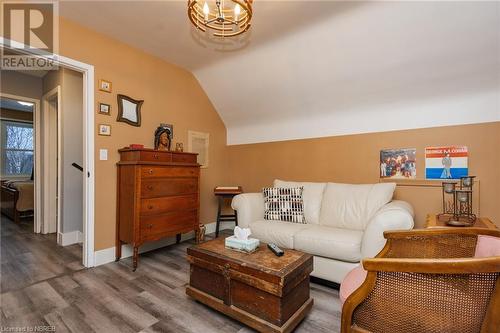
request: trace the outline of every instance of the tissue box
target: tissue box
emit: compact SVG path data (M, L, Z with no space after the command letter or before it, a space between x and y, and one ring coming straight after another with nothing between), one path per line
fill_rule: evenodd
M253 252L259 247L260 243L258 239L250 238L246 240L240 240L238 239L234 236L230 236L225 239L225 247L228 248L235 250L244 252L249 253Z

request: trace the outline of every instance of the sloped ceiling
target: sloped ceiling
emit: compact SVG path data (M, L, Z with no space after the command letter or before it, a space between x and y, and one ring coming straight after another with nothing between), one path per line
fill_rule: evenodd
M500 2L397 2L271 1L255 0L254 5L254 23L251 31L234 45L222 45L210 40L191 27L186 16L186 1L84 2L60 2L62 15L85 26L104 33L192 71L204 88L228 128L228 144L236 144L459 124L500 120Z

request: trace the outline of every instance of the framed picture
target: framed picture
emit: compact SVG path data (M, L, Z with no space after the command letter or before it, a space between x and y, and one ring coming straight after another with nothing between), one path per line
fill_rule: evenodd
M188 151L194 153L198 153L198 162L201 166L201 168L207 168L209 165L209 133L200 132L192 131L188 131Z
M100 79L99 82L99 90L102 91L110 93L112 92L112 84L111 82L106 80Z
M118 94L117 97L118 109L117 122L124 122L128 124L133 126L140 127L141 125L141 108L144 100L136 100L130 97L124 95Z
M461 177L468 176L468 148L465 146L444 146L440 147L427 147L425 150L425 161L426 179L460 179Z
M380 151L380 178L407 179L416 179L416 148L403 148L401 149L388 149Z
M98 109L99 114L108 115L110 115L111 107L111 105L103 103L99 103L99 111Z
M98 134L102 136L111 136L111 125L105 124L99 124L98 127Z

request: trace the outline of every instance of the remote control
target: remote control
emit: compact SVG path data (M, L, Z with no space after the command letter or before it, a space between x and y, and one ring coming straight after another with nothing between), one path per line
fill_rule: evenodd
M278 257L283 256L284 252L283 250L279 248L276 244L272 243L267 245L270 250Z

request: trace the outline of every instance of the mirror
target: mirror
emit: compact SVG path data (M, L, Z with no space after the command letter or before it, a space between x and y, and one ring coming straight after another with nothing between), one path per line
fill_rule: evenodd
M124 122L130 125L139 127L141 124L141 115L140 110L142 105L144 101L142 100L136 100L124 95L119 94L117 95L118 103L118 114L117 121Z

